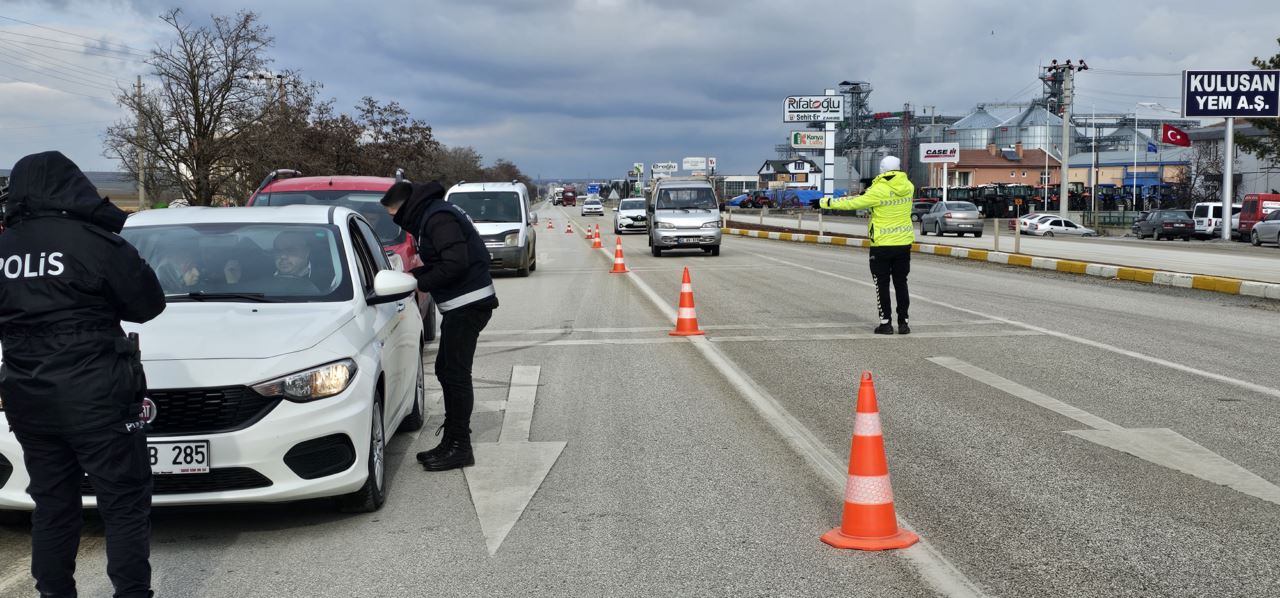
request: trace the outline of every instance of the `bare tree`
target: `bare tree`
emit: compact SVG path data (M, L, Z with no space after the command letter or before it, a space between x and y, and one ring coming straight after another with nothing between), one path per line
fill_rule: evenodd
M117 95L117 102L139 119L119 122L106 130L106 156L120 158L125 170L137 177L135 155L139 149L145 152L152 167L161 171L155 178L173 183L193 205L209 205L217 198L230 198L234 187L244 179L247 162L238 158L247 135L262 124L272 106L279 104L278 88L254 79L270 62L264 54L273 41L255 13L242 10L233 17L214 16L210 27L195 26L183 19L181 11L175 8L160 18L174 30L175 40L152 51L148 62L157 85L140 96L123 88ZM137 134L140 119L143 135Z

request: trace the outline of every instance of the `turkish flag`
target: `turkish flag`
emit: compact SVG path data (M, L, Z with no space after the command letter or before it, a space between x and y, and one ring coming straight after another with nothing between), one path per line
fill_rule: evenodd
M1173 145L1187 147L1192 146L1191 141L1185 132L1171 125L1164 124L1162 130L1162 142Z

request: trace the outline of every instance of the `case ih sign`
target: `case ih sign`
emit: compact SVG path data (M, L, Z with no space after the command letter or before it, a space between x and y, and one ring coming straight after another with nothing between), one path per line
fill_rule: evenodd
M936 163L956 163L959 159L959 143L926 143L920 145L920 161L925 164Z

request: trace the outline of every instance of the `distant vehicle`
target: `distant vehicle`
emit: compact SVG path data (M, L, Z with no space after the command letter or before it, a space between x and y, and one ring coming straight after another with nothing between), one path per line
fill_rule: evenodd
M630 198L621 200L619 206L615 208L614 229L615 234L622 234L626 232L643 232L647 230L647 222L645 208L645 200L641 198Z
M1017 220L1017 224L1020 228L1022 233L1026 233L1030 224L1034 222L1039 222L1048 219L1057 218L1060 216L1056 214L1040 213L1032 213L1023 216ZM1013 228L1013 220L1010 223L1010 228Z
M1050 218L1030 223L1026 232L1031 235L1038 236L1052 237L1060 235L1067 236L1094 237L1097 233L1093 230L1078 224L1068 219L1056 218Z
M983 233L983 220L982 215L975 204L963 201L951 201L943 202L939 201L932 206L930 210L921 216L921 236L926 235L931 232L939 236L949 232L962 236L967 233L971 233L976 237L981 237Z
M1195 237L1204 239L1213 238L1221 233L1222 207L1221 202L1204 202L1195 204L1192 211L1195 224ZM1240 214L1243 205L1235 204L1232 208L1232 215Z
M934 205L940 200L928 198L914 200L911 215L911 220L918 223L923 215L931 210Z
M706 177L669 177L658 181L646 203L646 219L650 222L648 240L653 257L661 257L664 250L686 248L700 249L717 257L720 252L722 222L720 218L718 202L714 188Z
M1255 224L1262 221L1272 212L1280 209L1280 194L1250 194L1245 196L1239 216L1238 231L1242 239L1251 239L1250 231Z
M745 209L760 208L778 208L778 203L767 190L754 190L747 193L745 198L737 205Z
M536 230L537 216L531 212L528 191L523 183L462 183L449 188L445 200L460 207L471 219L489 251L491 270L515 270L518 276L525 277L537 269L536 254Z
M1135 222L1132 228L1134 234L1140 239L1151 237L1158 241L1163 238L1180 238L1185 241L1189 241L1194 232L1195 225L1194 221L1185 210L1156 210L1150 212L1147 217Z
M1257 246L1263 243L1274 243L1280 248L1280 209L1275 209L1270 212L1263 221L1256 223L1251 227L1250 234L1250 240L1253 245Z
M590 196L583 201L580 213L582 216L593 215L603 216L605 212L602 202L597 196Z
M575 187L571 186L566 186L562 192L559 205L566 206L575 206L577 202L577 192Z

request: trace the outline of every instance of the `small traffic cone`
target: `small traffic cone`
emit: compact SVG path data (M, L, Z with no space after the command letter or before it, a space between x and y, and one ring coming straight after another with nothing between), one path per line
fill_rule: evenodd
M614 263L611 273L628 273L629 271L626 266L624 260L621 238L619 236L616 243Z
M675 329L668 334L671 336L694 336L706 334L698 326L689 271L685 266L684 270L681 291L679 298L678 316Z
M603 249L600 230L598 224L597 224L594 232L592 249Z
M594 232L591 226L588 225L586 228L586 240L592 241L594 237Z
M548 218L547 230L554 230L554 226L553 221L552 219Z
M873 381L870 372L863 372L859 389L841 526L821 536L823 542L836 548L866 550L881 550L907 548L920 540L915 533L898 528Z
M574 233L572 225L572 221L567 221L566 228L565 232L567 233L565 234L572 234Z

